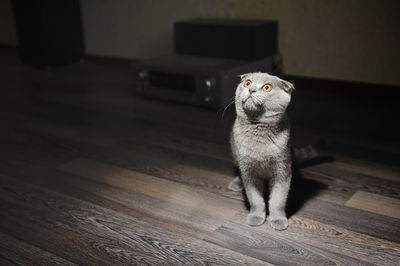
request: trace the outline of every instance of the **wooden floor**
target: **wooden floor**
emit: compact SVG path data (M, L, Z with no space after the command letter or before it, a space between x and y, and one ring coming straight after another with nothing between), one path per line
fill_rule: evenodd
M295 178L288 210L290 215L288 231L277 232L265 224L259 227L250 227L245 224L246 210L242 194L228 191L227 186L233 175L228 139L229 132L234 116L233 108L229 108L224 115L217 111L142 98L133 95L129 65L122 63L84 62L80 64L47 70L42 70L20 64L13 49L0 51L0 190L0 265L86 264L189 265L207 264L224 265L319 265L328 264L351 265L400 265L400 152L397 132L381 133L389 120L398 118L398 113L392 113L382 120L379 114L366 112L364 102L356 104L349 99L335 101L331 96L300 89L295 93L290 111L294 130L295 145L315 143L325 157L321 162L304 168Z

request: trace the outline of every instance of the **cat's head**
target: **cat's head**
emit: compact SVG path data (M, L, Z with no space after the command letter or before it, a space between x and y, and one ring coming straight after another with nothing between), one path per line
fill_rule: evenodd
M265 121L272 117L277 117L284 114L291 98L291 94L294 89L294 85L293 84L278 77L264 73L248 73L240 76L241 81L237 87L235 97L236 109L237 115L254 121Z

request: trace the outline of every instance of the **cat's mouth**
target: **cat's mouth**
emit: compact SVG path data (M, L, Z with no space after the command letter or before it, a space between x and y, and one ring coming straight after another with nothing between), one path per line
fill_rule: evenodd
M242 100L242 106L244 110L249 111L254 111L258 110L258 106L254 98L251 95Z
M242 101L243 104L245 104L248 100L252 100L250 101L254 103L254 101L251 95L250 95L243 100Z
M257 98L252 96L251 94L244 99L242 100L242 104L245 108L245 106L253 108L257 108L262 106L262 102Z
M253 118L260 116L264 111L264 107L262 102L256 97L251 95L247 95L242 101L242 107L245 113L249 116Z

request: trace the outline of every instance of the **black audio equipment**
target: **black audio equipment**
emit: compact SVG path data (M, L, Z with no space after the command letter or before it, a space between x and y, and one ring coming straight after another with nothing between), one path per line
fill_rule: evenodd
M254 61L248 61L220 58L180 55L173 54L166 56L136 62L132 64L134 72L135 91L140 94L157 98L190 103L204 106L217 108L222 106L232 99L237 85L240 81L238 75L245 73L258 71L267 72L271 72L272 68L272 58L269 57Z
M277 53L278 27L278 22L270 20L225 19L209 18L199 18L175 22L174 29L175 53L180 54L214 57L219 57L243 60L257 60Z
M21 60L25 63L46 66L50 66L61 65L79 61L84 56L84 47L81 20L80 4L79 0L36 0L32 1L18 0L13 0L13 6L15 18L19 48Z
M260 71L272 73L273 69L273 55L277 53L277 30L278 25L277 21L232 19L194 19L190 20L175 22L174 27L175 54L133 62L135 90L140 95L189 103L215 108L221 107L233 99L237 85L240 80L237 76L244 73Z

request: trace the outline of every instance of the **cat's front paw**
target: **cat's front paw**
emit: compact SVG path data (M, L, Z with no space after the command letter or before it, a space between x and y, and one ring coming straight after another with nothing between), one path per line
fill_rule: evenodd
M279 217L277 218L269 218L269 220L270 226L276 230L282 231L288 228L288 219L284 217Z
M263 224L264 223L266 219L265 215L248 214L247 219L247 224L251 226L259 226Z

